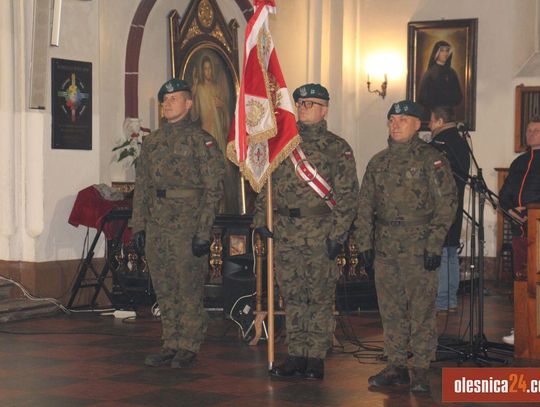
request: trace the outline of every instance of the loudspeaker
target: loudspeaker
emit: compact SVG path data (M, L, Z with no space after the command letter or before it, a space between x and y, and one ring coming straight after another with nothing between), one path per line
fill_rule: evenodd
M31 64L30 86L29 107L33 109L45 109L46 99L46 90L47 58L49 31L50 1L36 1L35 4L33 28Z
M356 280L344 281L341 279L336 286L336 309L338 312L376 310L378 309L377 297L374 280Z
M242 308L240 311L247 314L247 308L253 309L255 299L256 283L256 277L254 273L253 266L254 262L252 256L248 255L244 255L226 258L223 263L222 270L222 283L223 307L224 313L228 316L236 302L236 308ZM245 307L238 307L237 303L240 298Z

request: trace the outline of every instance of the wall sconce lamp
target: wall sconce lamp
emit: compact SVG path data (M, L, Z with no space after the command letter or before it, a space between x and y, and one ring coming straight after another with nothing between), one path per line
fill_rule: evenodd
M370 86L371 86L370 78L368 73L367 77L367 88L369 93L374 93L378 95L382 98L384 99L386 95L387 86L388 82L387 79L387 75L385 72L384 76L384 80L381 85L381 90L375 89L376 90L371 90Z

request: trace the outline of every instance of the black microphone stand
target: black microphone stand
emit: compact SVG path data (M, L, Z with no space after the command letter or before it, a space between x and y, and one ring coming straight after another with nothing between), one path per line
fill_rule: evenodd
M485 243L484 226L484 210L486 200L490 202L494 209L499 209L509 216L508 212L499 207L497 195L490 191L485 182L482 170L479 166L470 146L466 142L468 150L476 171L476 175L467 177L466 183L470 188L472 206L470 217L472 226L470 244L471 267L470 288L470 314L469 339L466 349L462 349L465 344L456 345L458 349L448 346L439 345L439 350L443 352L451 352L457 354L460 361L471 360L478 365L488 366L493 362L507 365L507 360L488 356L489 351L506 355L513 355L513 345L501 344L488 341L484 332L484 269L485 265L484 252ZM466 141L470 136L467 130L461 128L462 136ZM456 359L456 356L446 358L438 358L437 361ZM476 274L478 278L478 287L474 283ZM477 212L477 198L478 200L478 216ZM476 322L478 326L475 333Z

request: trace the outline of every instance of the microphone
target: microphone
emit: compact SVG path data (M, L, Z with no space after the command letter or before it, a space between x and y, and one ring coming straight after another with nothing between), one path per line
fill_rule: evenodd
M459 122L458 124L457 122L457 127L458 131L464 132L468 130L468 127L466 123Z

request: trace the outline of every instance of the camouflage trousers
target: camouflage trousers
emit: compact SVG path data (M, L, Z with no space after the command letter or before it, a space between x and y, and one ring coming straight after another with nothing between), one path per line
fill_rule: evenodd
M437 342L436 310L435 305L438 283L438 271L425 271L423 264L423 256L402 256L394 258L382 258L377 256L375 260L375 280L380 314L382 319L384 334L384 345L389 364L407 365L407 351L410 350L414 356L412 364L417 368L429 368L430 362L435 358Z
M151 278L161 313L162 335L162 347L175 350L183 348L194 352L198 352L206 331L207 315L203 305L204 293L204 284L207 268L205 267L206 257L198 258L193 256L191 250L191 242L196 228L168 229L151 225L147 227L146 255L150 269Z
M335 324L334 315L335 285L338 277L335 262L328 259L324 245L324 241L316 245L292 245L279 240L276 244L275 264L277 281L279 285L280 293L284 300L286 319L286 326L288 346L288 353L293 356L306 356L323 359L331 346Z

